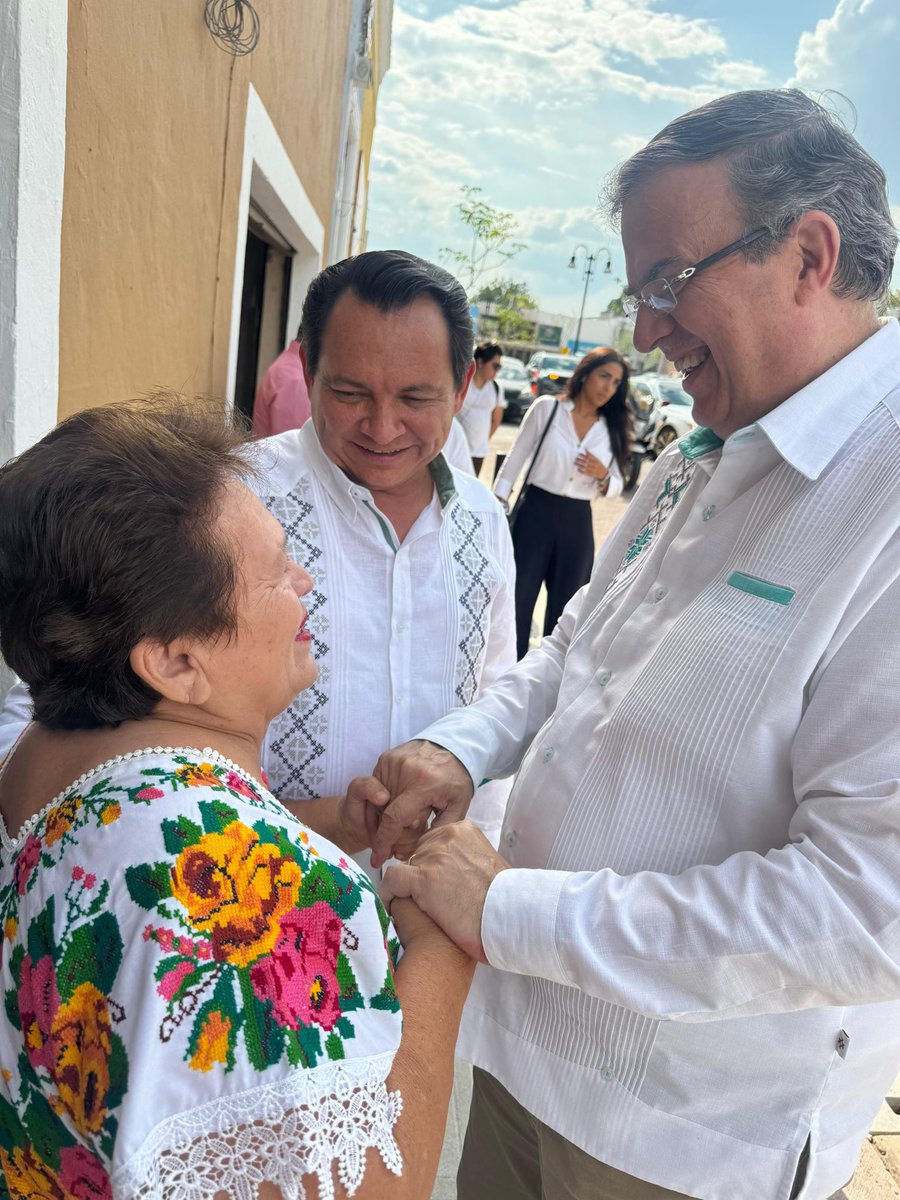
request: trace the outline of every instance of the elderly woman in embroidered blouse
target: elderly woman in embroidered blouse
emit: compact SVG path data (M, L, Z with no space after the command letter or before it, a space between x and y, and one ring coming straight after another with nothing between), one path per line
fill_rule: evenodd
M5 1010L0 1023L0 1164L12 1197L266 1198L425 1197L434 1178L450 1091L454 1041L473 965L415 906L394 906L402 958L388 917L367 880L344 855L368 845L364 813L345 798L335 802L330 831L312 834L270 795L259 767L260 745L270 719L316 677L301 599L312 584L305 570L286 557L282 529L244 485L238 438L207 410L163 399L89 410L68 420L0 472L0 650L31 689L36 715L0 773L0 919Z
M631 452L631 420L626 404L628 388L628 366L614 349L602 346L587 353L575 369L563 398L549 396L538 399L527 412L516 440L494 483L494 493L505 504L526 464L532 463L525 495L515 517L512 534L516 566L516 609L517 655L520 660L528 651L533 610L542 584L548 588L543 634L552 632L567 602L589 579L595 554L590 499L596 496L614 497L622 492L626 462Z

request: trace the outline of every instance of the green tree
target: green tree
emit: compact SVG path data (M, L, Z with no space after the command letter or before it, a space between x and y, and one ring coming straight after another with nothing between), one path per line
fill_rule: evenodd
M451 247L442 247L440 253L455 266L469 295L473 294L479 281L485 273L498 267L526 248L526 243L514 240L518 227L517 220L512 212L494 208L481 198L482 188L471 185L461 185L462 198L456 206L460 218L471 234L471 249L467 252Z
M510 278L501 278L481 287L472 298L476 302L494 305L491 319L496 323L496 335L505 340L531 340L534 335L534 323L523 316L522 310L538 308L538 303L524 285Z

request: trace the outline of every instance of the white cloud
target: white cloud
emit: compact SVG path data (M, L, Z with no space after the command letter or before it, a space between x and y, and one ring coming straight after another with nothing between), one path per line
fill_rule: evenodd
M373 154L368 221L370 246L403 245L425 257L438 258L441 245L464 245L466 237L455 210L461 183L477 184L490 205L514 212L528 249L503 270L523 280L542 301L563 302L573 289L565 265L575 242L611 248L614 274L624 274L617 236L597 227L597 202L606 172L643 145L664 120L736 86L759 85L767 72L728 44L716 21L689 17L678 11L681 0L505 0L443 0L440 13L430 19L422 0L395 0L391 69L381 89Z
M714 63L707 73L707 78L713 83L729 89L742 90L772 86L772 81L769 71L764 67L751 62L731 60Z

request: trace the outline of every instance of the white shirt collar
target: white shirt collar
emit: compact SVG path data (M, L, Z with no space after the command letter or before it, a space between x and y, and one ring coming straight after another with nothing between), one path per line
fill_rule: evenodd
M824 373L783 402L757 422L783 459L809 479L816 479L871 412L898 383L900 376L900 324L891 318L873 335Z
M325 453L318 438L312 420L308 420L298 432L309 460L329 495L343 514L349 519L355 516L361 503L373 509L377 506L369 489L351 480ZM429 467L441 508L445 508L455 494L454 480L441 454Z

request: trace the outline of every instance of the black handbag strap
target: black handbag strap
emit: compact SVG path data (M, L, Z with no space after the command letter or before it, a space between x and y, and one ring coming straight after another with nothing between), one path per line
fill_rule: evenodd
M547 422L544 428L520 489L520 494L524 493L534 466L536 462L541 448L558 409L560 401L556 399Z

